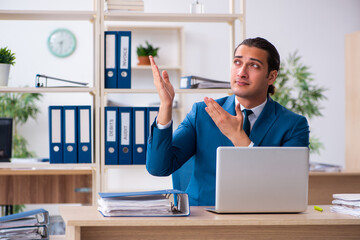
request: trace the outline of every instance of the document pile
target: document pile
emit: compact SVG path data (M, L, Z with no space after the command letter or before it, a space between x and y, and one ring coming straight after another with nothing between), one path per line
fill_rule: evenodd
M0 239L14 240L17 239L49 239L48 232L49 216L48 211L42 209L37 209L25 212L13 214L8 216L0 217Z
M185 77L181 77L180 84L180 88L183 89L191 89L195 88L204 89L213 89L222 88L229 89L230 87L230 82L227 82L210 79L197 76L183 76Z
M100 197L98 201L98 209L104 217L136 216L188 216L190 213L188 195L184 192L176 190L160 190L158 191L135 192L119 193L99 193Z
M310 162L310 169L308 169L312 172L341 172L342 168L340 165L326 164L324 163Z
M360 217L360 194L333 194L334 201L333 199L332 204L334 205L330 207L331 211L334 212L352 215L353 216Z
M106 2L107 6L107 10L126 11L144 11L144 1L142 0L107 0ZM105 4L105 8L106 10L106 6Z

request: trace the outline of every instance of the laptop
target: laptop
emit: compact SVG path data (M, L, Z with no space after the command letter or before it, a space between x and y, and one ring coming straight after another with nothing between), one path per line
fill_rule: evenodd
M215 208L206 209L218 213L259 213L302 212L307 209L308 197L309 149L306 147L219 147L217 150L216 193Z

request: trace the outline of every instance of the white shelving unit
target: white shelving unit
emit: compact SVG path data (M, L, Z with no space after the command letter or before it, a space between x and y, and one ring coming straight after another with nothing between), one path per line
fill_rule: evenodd
M104 33L107 23L120 23L124 24L153 22L162 23L223 23L229 25L229 44L230 48L229 59L232 59L235 42L235 22L239 21L241 26L240 32L242 40L245 36L245 0L240 0L240 13L235 13L235 0L229 0L229 14L214 14L160 13L104 12L104 0L94 0L93 11L51 11L41 10L37 11L33 10L0 10L0 20L17 20L60 21L64 20L69 21L90 21L93 26L93 39L88 40L94 42L94 57L93 64L94 68L93 79L93 87L87 88L24 88L0 87L0 93L10 93L14 92L21 93L88 93L92 95L93 101L93 164L49 164L47 163L35 165L37 169L63 169L74 170L89 169L93 170L93 204L96 204L97 193L100 191L107 191L106 171L117 169L127 170L128 169L143 169L145 166L105 166L105 159L104 108L106 105L106 100L107 94L156 94L156 89L104 89ZM142 28L168 31L176 29L179 35L179 55L178 64L172 65L160 65L159 68L174 71L180 76L184 71L184 66L183 62L186 57L183 52L186 45L184 42L184 28L177 26L173 27L161 26L130 26L129 28L140 32ZM188 94L217 93L230 93L230 89L175 89L176 94L179 94L180 101ZM6 164L0 165L4 168L16 169L19 168L29 168L29 172L33 170L33 164ZM151 71L149 66L133 66L132 71Z
M101 40L100 49L104 49L104 31L109 30L123 30L138 31L144 29L148 30L151 29L158 30L161 28L168 30L174 28L159 25L165 23L173 22L180 23L223 23L229 25L229 44L230 48L229 57L230 61L232 61L235 42L235 22L239 21L241 25L241 38L245 39L245 0L240 0L240 14L235 14L235 0L229 0L229 14L213 14L161 13L143 13L121 12L104 12L101 25ZM101 50L101 68L100 73L101 77L100 98L101 113L100 120L104 124L104 108L106 105L107 94L157 94L156 89L104 89L104 83L104 54ZM105 126L101 123L101 136L100 140L101 150L101 191L108 191L107 184L107 172L116 169L124 170L135 169L143 170L145 166L119 166L105 165ZM179 35L180 55L179 66L163 66L159 65L159 69L174 70L180 74L179 79L184 71L184 49L186 45L184 42L184 29L182 26ZM176 94L178 94L180 103L184 97L188 94L219 93L231 93L231 89L175 89ZM132 66L132 71L151 70L150 66ZM133 24L133 27L109 27L107 26L115 23L128 24ZM139 27L135 24L151 22L152 26ZM135 186L134 189L126 189L135 191L138 190ZM153 22L160 23L154 26ZM103 9L103 3L100 8ZM181 114L182 118L185 115ZM137 47L133 45L132 48Z
M99 82L100 80L100 67L98 58L100 41L100 17L102 14L100 11L100 1L94 0L93 7L94 11L59 11L37 10L0 10L0 20L15 20L26 21L30 20L47 21L90 21L93 27L94 56L94 62L93 87L85 88L76 87L56 88L42 88L28 87L24 88L8 87L0 87L0 93L88 93L92 95L93 99L93 122L94 126L93 139L93 144L94 148L93 155L93 159L91 164L63 164L33 163L32 162L26 163L1 163L0 168L17 170L22 171L27 170L30 174L39 171L57 171L61 171L64 175L64 170L70 174L73 172L78 172L84 170L92 170L93 176L92 190L93 198L93 204L96 204L96 197L97 193L100 189L100 182L101 178L100 173L100 147L99 143L100 135L100 129L97 127L100 123L100 114L99 110L100 100L99 92L100 86Z

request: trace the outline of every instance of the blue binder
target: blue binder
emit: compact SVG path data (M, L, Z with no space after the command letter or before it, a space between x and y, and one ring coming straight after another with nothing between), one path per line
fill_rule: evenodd
M118 165L118 133L117 129L118 121L118 107L105 107L105 165Z
M78 106L78 119L77 123L78 127L78 162L81 163L91 163L92 161L92 149L91 144L92 146L91 135L91 106Z
M9 228L22 227L31 226L48 225L49 223L49 215L48 211L42 208L38 208L40 209L36 209L24 212L14 214L6 216L0 217L0 229L5 228ZM32 219L35 221L28 221Z
M159 110L159 107L149 107L146 109L147 127L148 131L147 132L146 138L148 141L148 139L151 134L151 126L153 123L158 114Z
M146 162L146 139L147 131L146 107L134 107L133 110L133 164L145 164Z
M77 155L78 157L77 151L78 147L77 146L78 141L77 138L77 107L75 106L64 106L63 109L63 131L64 137L63 158L63 162L66 163L77 163Z
M117 32L115 31L106 31L105 34L105 88L117 88L117 67L118 63L117 54L118 50L117 37Z
M50 163L63 163L63 139L62 124L63 107L61 106L49 106L49 110L48 114L49 118L49 150L50 160L49 158Z
M132 123L133 125L132 118L132 108L130 107L120 107L118 108L119 114L119 127L118 125L119 133L119 164L122 165L128 165L132 164L132 131Z
M131 32L129 31L119 31L117 36L118 38L118 46L117 50L118 54L118 75L117 88L131 88Z

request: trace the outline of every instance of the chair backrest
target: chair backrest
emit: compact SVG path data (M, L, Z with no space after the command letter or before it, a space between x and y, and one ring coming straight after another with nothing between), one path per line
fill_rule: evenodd
M187 161L184 165L172 174L173 188L173 189L177 189L182 191L186 191L187 188L190 181L190 179L192 175L194 167L194 157L193 157Z

